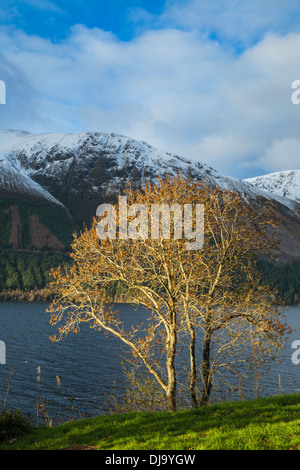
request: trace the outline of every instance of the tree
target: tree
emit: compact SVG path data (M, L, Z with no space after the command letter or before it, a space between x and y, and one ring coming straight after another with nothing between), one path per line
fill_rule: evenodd
M36 285L36 283L33 271L31 267L30 266L22 272L22 278L23 288L27 291L34 289Z
M259 200L254 208L237 193L211 186L204 182L195 182L181 177L160 179L157 184L146 184L142 190L126 189L126 201L127 225L120 204L109 208L93 221L93 225L74 237L72 245L72 264L63 266L52 272L52 285L55 296L50 308L52 324L60 324L58 334L51 338L56 342L70 332L78 332L82 322L91 322L91 326L117 337L131 349L134 359L140 360L162 389L170 411L176 410L177 385L177 358L179 341L189 344L189 360L184 366L188 371L191 402L194 407L208 403L215 375L221 368L235 371L238 363L231 359L232 352L247 344L255 344L256 365L258 354L265 358L279 349L288 330L280 320L280 311L271 305L272 293L259 277L255 259L263 254L271 256L277 246L273 232L275 224L271 207L259 205ZM135 325L127 329L107 294L118 283L126 287L128 302L146 307L150 314L147 327ZM204 246L198 238L202 215L204 210ZM202 344L202 353L199 365L196 352L198 336ZM200 376L202 383L200 396L197 387Z
M20 282L18 273L16 269L15 270L15 266L11 265L10 265L7 261L5 270L6 276L6 278L5 287L9 289L20 289Z

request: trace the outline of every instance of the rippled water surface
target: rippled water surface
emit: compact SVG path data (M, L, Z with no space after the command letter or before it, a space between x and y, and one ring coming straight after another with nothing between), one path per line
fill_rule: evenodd
M87 415L107 411L107 396L114 391L115 385L121 393L123 385L123 372L120 362L124 356L125 348L118 339L98 332L85 325L78 335L71 334L59 343L52 343L48 337L56 332L56 327L49 325L49 314L45 313L48 303L0 302L0 340L4 341L6 346L6 364L0 364L0 404L4 402L10 376L12 372L6 406L10 409L20 409L25 413L34 414L38 396L37 368L40 367L40 389L51 410L64 413L72 407ZM290 307L286 314L286 320L294 330L279 358L273 365L267 378L260 384L261 394L266 395L279 394L278 378L280 373L282 392L289 393L300 391L300 366L292 363L292 344L294 340L300 340L300 307ZM129 322L139 321L146 318L143 309L137 310L126 304L120 304L119 308L122 315L126 316ZM60 388L57 384L57 375L60 380Z

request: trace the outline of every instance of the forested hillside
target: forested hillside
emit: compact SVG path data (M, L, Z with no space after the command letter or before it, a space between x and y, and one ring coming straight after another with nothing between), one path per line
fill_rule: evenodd
M271 201L281 224L278 235L280 242L280 266L262 264L263 274L268 282L277 286L281 297L289 303L299 303L300 291L299 285L300 259L300 204L295 192L298 187L297 181L289 178L280 179L280 193L276 193L279 183L267 187L268 192L251 182L222 175L204 162L194 161L153 147L147 143L114 133L88 132L69 134L32 134L28 132L13 130L1 130L0 138L0 297L5 298L15 291L26 293L47 288L49 268L57 265L68 256L73 233L90 224L100 203L117 203L117 196L124 193L124 189L130 180L135 188L140 188L145 182L156 183L158 176L175 176L181 174L185 177L204 181L213 186L238 191L254 208L258 203L256 198L260 197L259 205ZM124 286L117 285L110 294L114 298L124 298ZM286 194L296 199L287 199Z
M2 196L0 199L0 249L33 250L44 250L65 251L69 246L72 239L72 234L76 227L74 221L68 215L64 207L57 205L53 205L44 201L18 197L6 197Z
M0 201L0 300L12 300L27 299L32 300L49 298L48 286L50 269L68 260L72 235L76 229L75 223L70 217L63 206L28 197L10 197L1 195Z
M49 284L49 273L51 268L63 263L69 261L69 253L47 252L31 252L11 250L0 250L0 300L47 300L51 298L51 295L47 288Z
M268 284L274 286L278 291L279 298L283 301L288 305L300 305L300 261L293 261L289 262L284 265L277 265L273 263L269 263L264 261L260 263L260 267L264 278Z

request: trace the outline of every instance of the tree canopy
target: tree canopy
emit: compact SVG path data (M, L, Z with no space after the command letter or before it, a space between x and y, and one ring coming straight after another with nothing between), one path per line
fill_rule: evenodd
M130 238L117 230L112 238L107 226L107 237L98 238L96 225L106 217L95 218L91 227L74 236L72 247L72 265L57 268L52 274L55 297L50 307L52 324L59 324L58 333L51 339L59 340L70 332L78 332L82 322L90 322L91 326L117 337L129 347L133 355L133 360L140 361L164 392L169 410L176 410L178 365L176 360L180 343L188 345L188 360L182 367L187 371L190 400L193 406L208 404L213 383L222 369L237 374L239 363L257 365L278 351L282 345L289 328L281 321L281 310L273 305L274 294L258 274L257 261L261 255L272 257L278 246L275 236L276 222L272 207L257 200L251 205L238 193L211 186L205 182L197 182L180 177L159 179L157 184L147 183L143 189L134 190L130 185L125 193L129 217L127 226L136 227L136 235ZM197 214L194 210L188 238L175 236L178 227L175 216L167 222L170 236L163 237L165 220L162 204L194 207L200 204L204 211L203 244L199 249L187 249L187 242L191 243L191 233L196 234ZM128 330L107 293L118 282L123 284L129 304L145 306L149 313L147 325L133 325ZM146 208L150 215L153 205L161 205L160 234L151 238L151 218L148 225L149 233L139 230L143 221L129 209L134 205L136 209ZM114 205L115 227L125 229L118 204Z

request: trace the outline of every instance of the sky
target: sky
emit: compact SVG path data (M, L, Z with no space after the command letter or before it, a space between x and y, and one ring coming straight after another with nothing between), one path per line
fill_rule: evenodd
M143 0L0 0L0 79L6 83L6 104L0 104L0 129L19 129L35 133L52 132L113 132L144 141L160 149L208 164L224 175L246 178L277 171L300 168L300 105L292 103L292 83L300 78L300 6L297 0Z

